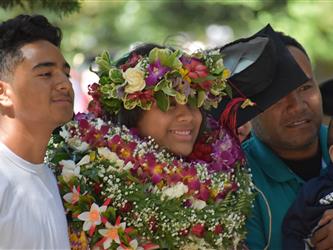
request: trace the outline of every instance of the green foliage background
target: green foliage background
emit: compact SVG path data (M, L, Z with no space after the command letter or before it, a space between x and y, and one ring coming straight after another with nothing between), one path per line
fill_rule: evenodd
M64 37L62 48L67 58L71 59L76 53L83 53L87 58L92 57L106 49L114 53L127 51L129 45L139 41L164 43L168 36L167 43L182 43L184 39L206 41L206 26L213 24L230 26L234 31L234 39L250 35L269 23L276 29L284 32L294 37L303 44L312 59L317 77L319 81L332 77L333 73L333 54L331 50L333 42L333 1L327 0L223 0L216 1L210 0L103 0L30 0L0 0L0 22L21 13L40 13L45 15L54 23L58 25L63 29Z

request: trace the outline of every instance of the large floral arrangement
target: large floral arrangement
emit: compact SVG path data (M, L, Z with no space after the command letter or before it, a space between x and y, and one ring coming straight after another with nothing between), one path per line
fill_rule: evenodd
M208 53L200 52L190 55L180 51L173 51L169 49L153 48L147 56L138 55L134 53L130 56L126 63L119 65L111 60L109 54L105 52L95 60L99 67L98 74L100 77L100 81L90 86L90 93L94 100L90 104L90 110L99 114L103 112L110 113L117 113L122 106L129 110L138 107L148 111L155 101L159 108L164 111L168 110L170 103L170 98L174 98L180 104L189 104L196 107L202 107L207 109L217 106L224 96L231 93L231 89L226 80L230 75L230 71L224 67L222 56L218 51L212 51Z
M209 249L239 249L245 236L244 222L249 212L253 196L250 174L243 165L244 158L238 141L225 130L221 129L214 120L209 120L210 129L201 137L189 159L181 159L158 147L151 138L145 140L138 137L135 131L106 122L90 114L77 114L74 120L63 126L59 134L51 140L48 158L53 165L57 176L65 208L70 218L70 225L73 231L82 232L87 238L86 244L95 249ZM78 246L74 239L71 246L75 249L83 249L83 240Z

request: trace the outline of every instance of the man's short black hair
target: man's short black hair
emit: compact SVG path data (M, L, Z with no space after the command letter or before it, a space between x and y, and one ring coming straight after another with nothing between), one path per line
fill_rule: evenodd
M333 118L331 118L328 129L328 140L327 142L328 148L333 145Z
M40 40L44 40L48 41L58 47L60 47L62 36L61 30L57 27L50 24L46 17L39 15L19 15L0 24L0 80L6 78L11 73L12 73L18 63L22 61L23 56L20 50L24 45Z
M284 44L284 45L288 46L292 46L297 48L301 50L308 58L309 60L309 57L304 47L294 38L285 34L282 32L276 32L279 37Z

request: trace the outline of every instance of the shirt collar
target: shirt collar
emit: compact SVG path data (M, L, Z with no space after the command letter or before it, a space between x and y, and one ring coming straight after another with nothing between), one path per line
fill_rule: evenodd
M268 147L261 141L259 139L253 132L252 136L253 149L256 153L257 161L258 159L259 166L265 173L267 175L274 180L278 182L285 182L296 179L298 181L303 182L303 180L293 173L283 161ZM265 164L259 164L261 163L267 163Z
M273 179L278 182L285 182L296 179L299 183L304 183L304 180L303 180L291 171L285 163L268 147L261 141L259 139L253 132L251 140L253 141L251 146L256 153L257 161L259 164L259 167L264 171L266 175L270 176ZM325 167L329 162L329 156L327 147L326 143L327 139L327 127L322 125L319 132L320 144L322 151L323 162L327 164L321 164ZM260 164L265 162L269 164Z

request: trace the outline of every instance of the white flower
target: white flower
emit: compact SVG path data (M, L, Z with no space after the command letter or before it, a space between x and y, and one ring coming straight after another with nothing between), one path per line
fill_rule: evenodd
M61 128L61 131L59 133L60 136L65 139L66 142L70 136L70 133L66 130L64 126Z
M216 64L215 62L216 67L220 68L224 68L224 65L223 60L221 57L220 59L216 61Z
M75 165L75 162L71 160L63 160L58 163L63 166L62 172L61 175L62 175L64 180L67 182L74 176L80 177L80 166Z
M68 141L68 145L72 148L80 152L84 152L88 150L89 148L89 144L85 142L82 142L80 139L76 138L69 138Z
M77 190L75 186L73 186L72 191L73 192L68 193L63 196L64 200L69 203L74 204L79 200L80 195L80 191L79 187ZM81 194L84 195L88 192L83 193L85 194Z
M197 199L193 199L192 202L192 207L195 209L199 210L203 209L207 205L205 201Z
M130 241L129 246L130 247L124 247L120 246L116 249L119 250L144 250L144 248L143 247L139 247L138 244L137 240L133 239L135 240Z
M135 92L140 91L144 89L146 85L144 78L144 72L141 70L137 68L128 68L123 74L123 78L124 78L126 83L127 83L125 87L125 92L130 94Z
M180 182L177 183L177 184L171 187L167 188L163 188L162 191L162 198L166 197L165 196L170 199L182 197L181 196L184 194L188 192L188 187L182 183Z
M126 171L127 171L131 169L131 167L132 169L134 165L133 164L133 163L129 161L130 162L126 162L128 163L122 168Z
M90 230L91 227L95 225L100 225L101 223L101 213L106 211L107 206L103 206L99 207L96 203L93 203L91 207L89 212L84 212L79 215L78 218L79 219L83 221L84 221L83 228L84 231L86 231Z
M96 121L96 125L94 126L98 129L101 129L102 126L107 124L102 120L103 119L97 118Z
M106 229L101 229L97 231L100 233L103 237L104 235L105 240L103 244L104 249L109 249L110 246L113 241L119 244L120 244L120 240L118 232L119 228L122 228L124 231L126 227L126 223L124 223L124 222L117 225L113 225L108 222L107 222L105 226L106 226Z
M98 154L102 157L112 162L112 163L116 163L116 166L120 168L122 168L124 165L124 161L120 159L119 158L115 153L110 151L108 148L104 147L100 148L98 148Z
M89 163L90 161L90 155L86 155L75 165L80 166L85 165Z
M197 244L193 243L189 243L185 245L180 248L180 250L199 250L199 246Z

